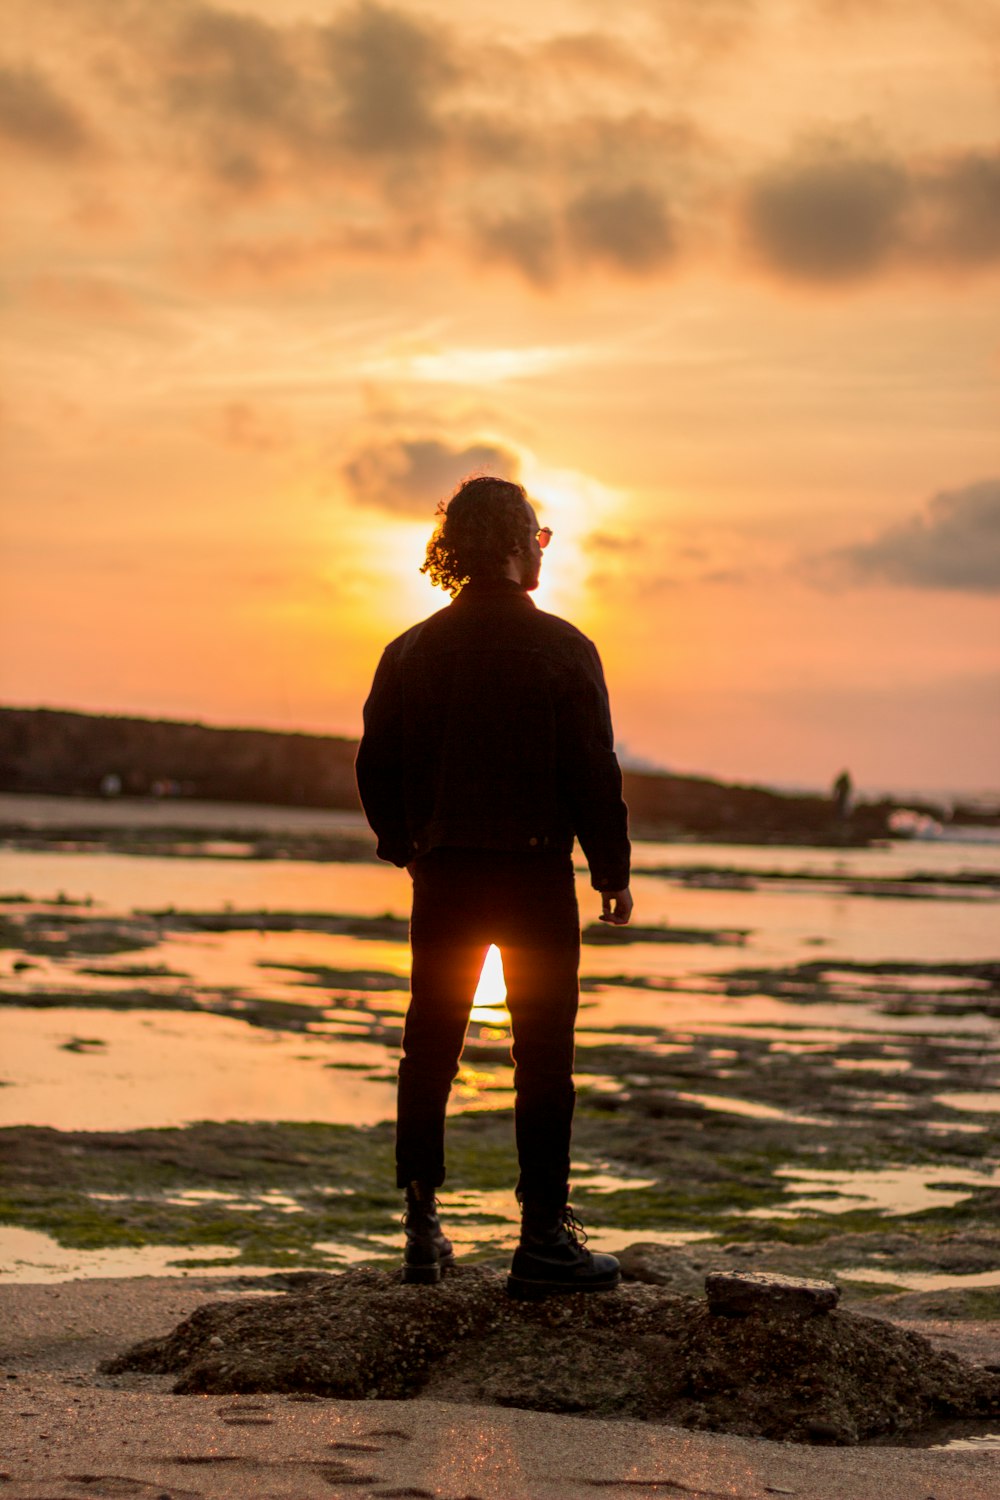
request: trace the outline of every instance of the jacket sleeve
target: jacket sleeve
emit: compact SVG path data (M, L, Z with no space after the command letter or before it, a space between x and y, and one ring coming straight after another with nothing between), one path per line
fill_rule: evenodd
M622 775L614 750L614 740L607 690L599 656L591 642L582 636L569 670L564 675L557 698L560 777L576 833L590 868L592 886L599 891L620 891L629 885L631 848L628 833L628 811L622 795Z
M399 866L405 866L413 856L405 813L403 777L403 717L399 678L391 648L387 648L380 660L364 710L364 730L355 761L355 771L360 798L368 821L376 835L378 857Z

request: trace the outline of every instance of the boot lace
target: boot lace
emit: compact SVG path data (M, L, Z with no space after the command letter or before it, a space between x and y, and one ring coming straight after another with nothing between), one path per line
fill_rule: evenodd
M576 1243L581 1246L586 1244L588 1237L580 1220L571 1208L567 1206L562 1214L561 1222L569 1237Z
M440 1208L440 1203L436 1195L428 1199L413 1200L412 1204L408 1202L399 1220L402 1227L406 1228L414 1211L417 1215L437 1216Z

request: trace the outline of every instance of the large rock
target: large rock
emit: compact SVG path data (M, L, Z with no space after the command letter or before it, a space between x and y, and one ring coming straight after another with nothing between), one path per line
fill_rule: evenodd
M432 1398L651 1420L776 1439L842 1442L918 1429L935 1416L972 1417L1000 1415L1000 1376L935 1351L927 1340L881 1321L841 1311L806 1319L760 1310L751 1318L712 1317L706 1301L639 1284L602 1294L575 1294L535 1304L508 1300L500 1273L463 1266L436 1287L403 1286L395 1273L360 1268L286 1294L200 1308L165 1338L142 1343L103 1367L111 1375L142 1371L173 1374L175 1392L307 1392L337 1398Z
M740 1317L763 1313L794 1316L814 1316L830 1312L840 1300L840 1289L833 1282L770 1272L738 1271L713 1271L704 1278L710 1311L716 1315Z

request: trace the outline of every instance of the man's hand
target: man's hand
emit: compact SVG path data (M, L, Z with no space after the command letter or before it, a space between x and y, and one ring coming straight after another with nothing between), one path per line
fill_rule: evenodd
M629 888L627 887L621 891L611 892L602 892L602 909L600 920L615 925L628 925L633 909L633 902Z

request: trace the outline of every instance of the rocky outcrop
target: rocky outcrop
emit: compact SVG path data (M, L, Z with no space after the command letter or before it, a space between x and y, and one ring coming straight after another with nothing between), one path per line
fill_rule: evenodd
M825 1314L837 1306L840 1298L840 1289L828 1281L765 1272L743 1271L718 1271L705 1276L705 1287L710 1311L717 1316L743 1317L758 1313L805 1317Z
M282 1295L202 1307L166 1337L141 1344L102 1367L107 1375L136 1371L173 1374L176 1393L284 1391L351 1399L424 1397L593 1416L643 1419L766 1438L841 1444L917 1430L936 1417L1000 1416L1000 1376L936 1351L926 1339L878 1320L838 1310L807 1317L787 1300L758 1297L742 1317L714 1316L706 1300L648 1285L627 1285L612 1293L565 1296L532 1305L508 1300L502 1275L483 1267L461 1267L436 1287L403 1286L397 1273L361 1268L307 1283Z

